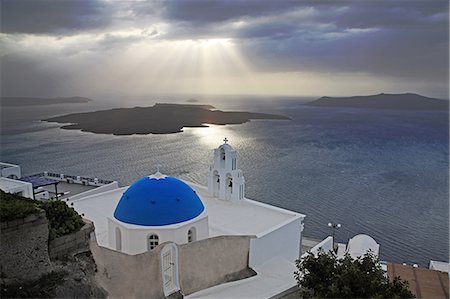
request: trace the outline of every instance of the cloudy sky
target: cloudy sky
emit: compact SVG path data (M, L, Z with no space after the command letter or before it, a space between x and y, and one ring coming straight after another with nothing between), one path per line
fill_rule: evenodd
M224 0L220 1L101 1L1 0L1 32L0 39L2 96L65 96L76 95L92 97L115 95L142 95L160 93L201 94L239 94L307 96L372 94L382 92L414 92L429 96L448 98L449 2L437 0L413 1L409 0L257 1Z

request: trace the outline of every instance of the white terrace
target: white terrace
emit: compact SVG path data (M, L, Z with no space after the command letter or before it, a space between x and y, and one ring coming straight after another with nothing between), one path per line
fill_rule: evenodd
M191 188L195 190L205 206L208 214L209 222L209 237L224 235L246 235L260 237L284 225L305 216L300 214L247 199L240 202L234 202L218 199L213 197L208 194L206 187L185 181ZM107 217L112 218L115 209L122 195L129 187L125 187L71 201L69 201L69 205L73 205L76 210L86 218L94 221L97 241L100 246L109 247L108 242L108 228Z

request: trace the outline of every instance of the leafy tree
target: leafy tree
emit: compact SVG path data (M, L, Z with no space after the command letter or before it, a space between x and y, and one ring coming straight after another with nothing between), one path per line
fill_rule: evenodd
M316 256L310 252L304 259L296 261L298 271L295 272L295 277L300 288L300 295L304 298L408 298L415 298L408 288L408 282L402 281L399 277L395 277L391 283L378 263L378 259L370 252L361 257L354 259L347 254L344 258L338 259L334 253L325 253L321 251Z

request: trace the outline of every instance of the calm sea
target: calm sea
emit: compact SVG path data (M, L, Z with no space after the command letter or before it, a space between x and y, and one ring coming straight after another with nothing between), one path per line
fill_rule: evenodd
M43 118L72 112L97 110L110 107L150 106L155 102L183 102L187 97L163 96L128 99L100 100L87 104L54 105L37 107L2 108L1 161L21 164L23 173L27 175L46 170L56 172L118 180L123 187L156 170L155 164L161 164L164 173L206 185L206 174L212 158L212 150L221 144L224 137L228 137L231 144L239 153L239 167L243 169L246 180L246 197L306 214L305 236L323 238L332 233L326 224L333 221L343 225L335 234L338 241L347 242L350 237L360 233L370 234L381 246L381 258L388 261L414 263L427 266L430 259L448 261L449 253L449 137L447 112L400 111L363 109L309 107L302 105L306 99L278 98L224 97L198 98L200 103L210 103L221 109L279 113L291 117L292 121L254 121L240 125L214 126L207 128L187 128L183 133L163 135L123 136L101 135L77 131L61 130L57 124L42 122Z

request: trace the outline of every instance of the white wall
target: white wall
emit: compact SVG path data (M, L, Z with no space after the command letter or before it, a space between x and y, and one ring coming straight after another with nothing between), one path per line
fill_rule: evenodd
M35 194L35 199L38 200L46 200L50 199L50 195L48 191L45 191L41 192L37 193L39 194Z
M430 260L429 269L434 270L445 272L449 273L450 276L450 263L446 262L443 262Z
M115 229L117 227L121 230L122 240L122 252L133 255L148 251L148 237L152 234L158 235L159 240L159 244L170 241L179 244L184 244L188 242L188 230L195 226L196 232L197 240L207 239L209 234L208 223L208 216L203 215L195 219L184 224L179 224L168 227L150 227L142 229L131 229L127 227L120 222L114 219L108 218L108 226L109 248L116 250Z
M100 193L113 190L118 188L118 182L116 181L113 182L105 185L100 186L90 190L68 197L71 199L69 200L76 200L85 197Z
M5 168L1 168L1 177L8 177L11 175L13 175L17 177L17 178L21 178L21 169L19 165L17 165L6 163L0 162L0 166L4 167Z
M272 231L260 237L251 239L250 242L249 266L253 268L262 264L272 258L277 257L283 258L293 263L295 260L299 259L300 252L301 226L302 219L300 217Z
M316 256L320 250L323 250L323 252L327 253L333 249L333 238L330 236L329 236L323 240L315 246L309 251L310 252ZM304 257L308 255L308 252L305 253L301 256Z
M25 197L32 199L33 199L33 188L31 183L7 178L5 177L1 177L0 180L0 189L7 193L16 194L21 193L18 195Z

